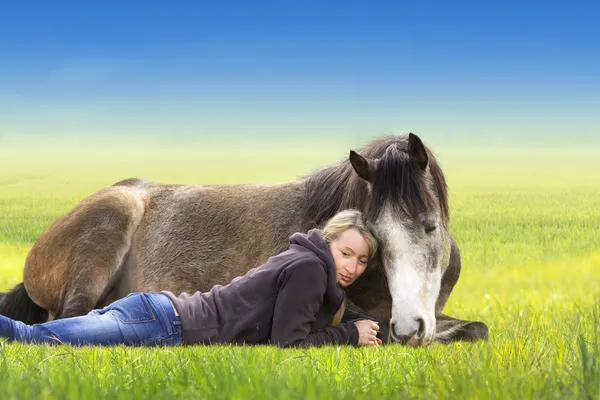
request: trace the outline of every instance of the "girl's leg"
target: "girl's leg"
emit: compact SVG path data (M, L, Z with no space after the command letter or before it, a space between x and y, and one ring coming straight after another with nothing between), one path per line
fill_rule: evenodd
M86 316L56 320L41 324L28 325L0 316L0 336L21 342L58 344L63 343L78 345L94 344L99 345L116 345L120 344L129 345L173 345L180 344L182 340L182 332L179 317L175 316L173 307L168 297L160 293L133 293L128 296L115 302L100 310L93 310Z

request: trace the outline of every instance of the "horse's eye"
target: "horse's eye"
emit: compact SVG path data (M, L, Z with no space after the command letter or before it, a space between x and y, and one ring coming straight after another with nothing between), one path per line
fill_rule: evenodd
M434 221L428 221L424 224L425 228L425 232L428 234L429 234L435 231L438 227L438 223Z

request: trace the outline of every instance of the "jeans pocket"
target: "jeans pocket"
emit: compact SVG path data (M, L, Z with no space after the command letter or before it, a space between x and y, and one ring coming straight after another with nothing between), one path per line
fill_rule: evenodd
M156 317L144 293L135 293L115 302L111 306L110 311L121 323L143 323L155 321Z

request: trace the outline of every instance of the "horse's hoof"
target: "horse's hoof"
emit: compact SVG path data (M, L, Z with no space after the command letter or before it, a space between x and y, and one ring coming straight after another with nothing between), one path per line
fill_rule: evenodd
M464 333L462 339L465 340L472 341L483 340L488 341L488 329L487 325L478 321L470 323L462 329Z

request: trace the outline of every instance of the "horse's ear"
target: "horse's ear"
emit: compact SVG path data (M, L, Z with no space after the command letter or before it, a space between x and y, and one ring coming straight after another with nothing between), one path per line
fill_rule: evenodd
M351 150L349 156L350 162L353 168L358 175L363 179L369 182L372 182L373 176L373 169L371 165L367 159L363 157L355 151Z
M424 170L428 164L428 156L424 145L419 137L413 133L409 133L408 146L408 151L410 156L412 160L416 162L419 167Z

